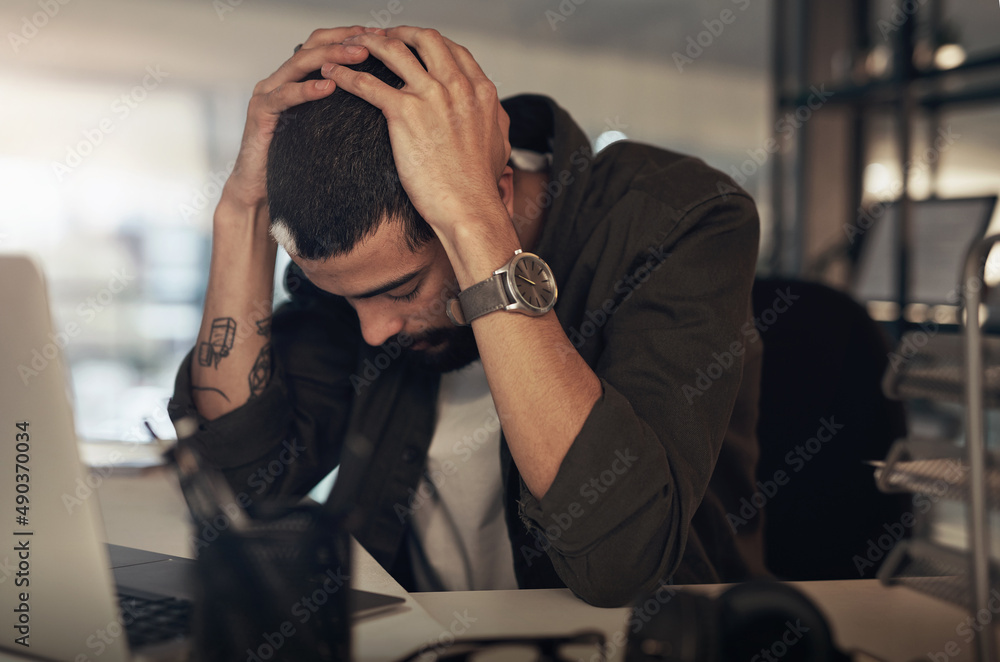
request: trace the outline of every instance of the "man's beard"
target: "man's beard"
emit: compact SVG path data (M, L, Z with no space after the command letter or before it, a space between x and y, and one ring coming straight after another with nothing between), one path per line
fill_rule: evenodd
M408 347L425 341L431 346L422 350L406 349L406 354L410 360L427 369L442 373L453 371L462 368L479 358L479 352L471 326L434 328L414 336Z

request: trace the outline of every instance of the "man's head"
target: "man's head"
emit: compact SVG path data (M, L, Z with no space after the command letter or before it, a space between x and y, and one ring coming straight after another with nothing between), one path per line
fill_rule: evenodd
M408 347L413 357L441 371L457 369L479 356L471 329L454 327L444 312L445 301L457 295L458 288L450 262L430 226L420 217L400 183L394 163L386 119L378 108L338 88L329 97L291 108L283 113L270 145L267 167L267 187L272 234L315 286L346 298L358 313L366 343L378 346L398 335L402 346ZM352 68L370 73L393 87L401 88L404 82L377 59L372 56ZM319 78L318 71L306 78Z
M386 120L381 111L367 102L341 89L336 89L329 97L294 107L282 113L269 149L267 167L267 190L273 236L291 256L311 260L322 260L347 254L359 243L368 238L386 221L399 225L409 247L415 249L433 238L433 231L419 215L399 181L393 158ZM350 68L373 75L392 87L401 88L404 82L373 55ZM316 70L305 79L320 79L320 73Z

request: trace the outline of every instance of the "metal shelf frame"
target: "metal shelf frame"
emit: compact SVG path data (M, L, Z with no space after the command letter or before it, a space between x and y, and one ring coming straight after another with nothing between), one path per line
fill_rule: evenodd
M965 264L962 288L965 300L966 435L966 447L970 469L971 492L968 513L968 530L972 569L973 613L978 614L980 609L987 609L993 580L990 570L989 500L987 472L994 465L986 444L985 431L983 336L980 315L985 285L985 264L990 251L1000 240L1000 235L993 235L976 243L971 250ZM996 659L994 625L976 633L980 662L990 662Z

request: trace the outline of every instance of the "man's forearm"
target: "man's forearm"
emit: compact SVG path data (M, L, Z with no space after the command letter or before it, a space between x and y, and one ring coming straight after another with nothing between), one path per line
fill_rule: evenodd
M263 389L271 375L270 326L276 246L268 233L268 217L266 207L246 208L229 201L224 195L214 215L212 257L203 318L192 363L193 399L200 414L209 419L217 418L241 406Z
M541 499L553 482L564 458L602 392L600 381L567 337L553 310L540 317L500 312L477 318L472 325L491 391L512 456L527 487L536 498ZM495 209L496 222L489 223L478 217L475 225L460 226L472 229L463 236L448 237L443 240L461 288L465 289L491 276L492 272L509 260L521 245L504 209L499 206Z
M378 29L353 26L315 31L277 71L256 85L248 106L246 125L233 172L226 184L214 217L212 258L204 314L191 371L194 403L201 415L209 419L217 418L235 409L262 392L271 376L270 325L276 245L269 235L266 182L266 166L270 143L282 113L292 107L329 96L337 87L328 80L303 80L306 75L328 63L352 64L363 61L369 55L363 47L343 45L344 39L367 31L377 33Z

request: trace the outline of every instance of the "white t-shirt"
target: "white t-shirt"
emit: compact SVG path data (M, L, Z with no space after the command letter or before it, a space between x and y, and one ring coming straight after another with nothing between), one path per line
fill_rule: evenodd
M442 375L439 391L437 425L429 448L425 474L417 489L418 498L413 499L409 544L416 587L419 591L518 589L513 567L513 558L505 521L500 464L500 424L481 361L477 360L464 368Z

